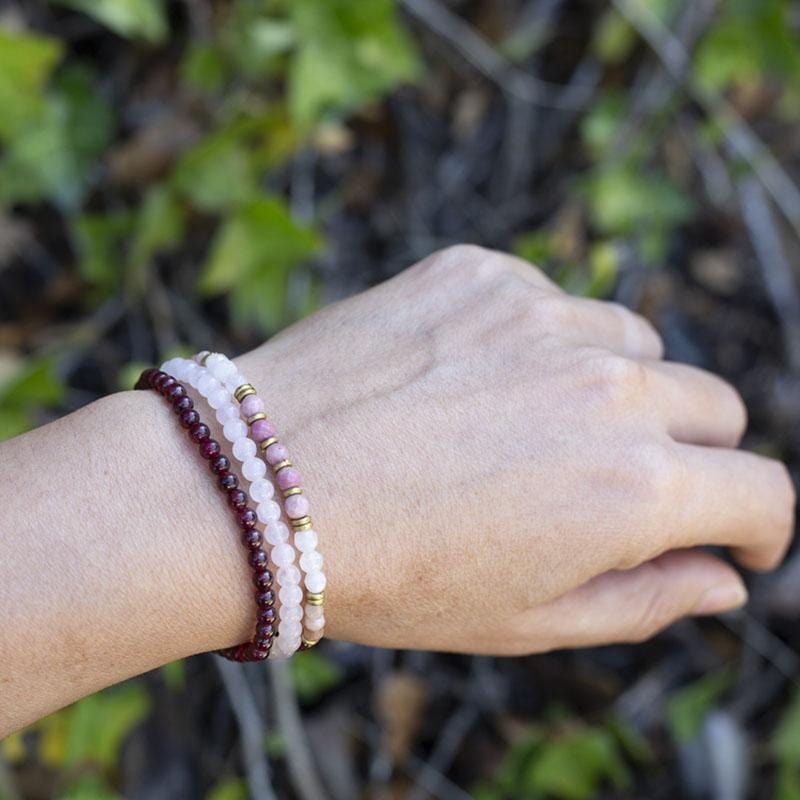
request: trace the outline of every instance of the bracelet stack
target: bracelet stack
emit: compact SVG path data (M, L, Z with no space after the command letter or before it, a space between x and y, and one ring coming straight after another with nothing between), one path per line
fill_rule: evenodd
M212 468L236 513L255 574L257 612L256 629L252 642L219 652L223 656L237 660L262 660L268 657L287 658L299 649L307 649L319 643L324 631L324 593L326 585L322 557L317 548L319 538L313 527L299 472L289 459L286 447L278 439L272 422L267 418L263 401L229 358L221 354L203 351L192 359L175 358L165 362L160 370L145 370L136 388L154 388L169 400L206 458L210 458ZM234 472L219 443L211 439L206 425L193 434L193 425L201 424L193 403L178 380L184 381L196 390L214 412L223 429L223 436L230 443L242 477L249 486L249 493ZM275 501L277 486L284 506ZM268 465L274 482L267 475ZM299 551L298 567L294 562ZM274 608L276 596L280 603Z

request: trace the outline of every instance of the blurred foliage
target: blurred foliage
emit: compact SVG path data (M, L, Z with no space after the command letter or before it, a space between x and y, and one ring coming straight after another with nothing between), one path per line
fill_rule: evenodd
M465 73L433 27L423 36L400 15L397 0L234 0L183 4L166 0L48 0L0 14L0 224L25 219L34 232L23 248L49 291L41 311L0 349L0 441L87 401L105 379L104 390L130 387L149 357L186 353L158 323L171 311L202 332L251 343L316 307L324 272L319 264L337 245L348 251L349 229L335 243L327 223L341 205L376 206L374 239L387 238L398 206L383 205L377 163L404 192L416 182L433 186L451 206L464 202L469 225L454 229L447 213L438 227L421 214L442 199L405 195L399 204L414 209L398 239L444 244L449 236L486 237L485 218L494 213L517 220L490 240L545 268L567 291L591 297L610 296L631 264L664 268L678 242L683 261L693 226L708 222L709 202L688 163L710 154L726 162L724 121L696 114L696 106L670 89L650 108L643 102L648 50L638 30L610 4L584 4L563 14L568 35L557 35L537 18L497 10L513 4L447 3L521 71L541 71L554 83L570 81L561 63L598 64L602 74L592 95L573 117L568 151L555 150L540 167L548 182L523 187L524 201L496 202L493 182L475 212L466 198L482 180L488 139L498 138L508 85L488 90L471 68ZM685 80L705 97L728 99L747 122L777 138L780 157L791 160L780 124L800 116L800 49L797 44L797 5L785 0L732 0L721 4L694 46ZM579 717L546 715L514 738L497 770L490 762L474 795L482 800L638 796L638 778L654 763L653 742L605 712ZM117 798L121 781L116 770L126 738L148 717L152 700L143 683L129 683L79 702L4 740L0 752L15 769L32 762L53 774L58 798ZM721 669L670 693L659 731L671 753L695 743L707 717L734 689L734 671ZM800 695L794 694L770 736L765 758L776 782L776 800L800 800ZM323 651L301 654L290 663L294 689L302 704L315 708L348 686L346 669ZM408 156L409 136L442 145L450 176L455 162L473 178L451 197L446 181ZM325 179L337 185L309 210L291 188L292 171L305 157L327 161ZM132 341L149 329L146 346L130 346L129 363L102 362L119 307ZM154 684L179 703L190 695L186 661L163 666ZM225 770L203 784L209 800L235 800L249 796L245 781ZM406 85L416 87L414 113L389 124L383 102ZM64 274L77 283L80 321L60 316ZM681 4L668 0L635 0L669 26ZM280 762L289 746L280 730L269 729L263 747L270 758ZM766 333L762 318L740 325L744 351ZM430 38L446 54L431 66L420 53ZM715 209L723 238L730 238L732 209ZM383 255L380 241L359 244L371 261ZM166 282L177 297L173 305L156 305ZM355 167L342 154L362 150L367 154ZM0 252L0 273L19 256ZM558 127L561 112L547 108L548 118ZM687 126L695 138L680 151ZM725 357L741 343L724 341ZM389 142L377 157L375 140ZM706 294L699 315L710 315ZM50 323L47 336L30 333ZM736 161L730 173L750 169Z
M636 764L642 765L652 760L652 754L646 741L628 726L612 718L603 726L590 726L576 720L563 721L551 728L533 727L509 752L490 784L479 786L474 794L477 800L544 800L549 797L561 800L589 800L600 795L603 787L610 786L619 791L629 788L632 782L632 770Z

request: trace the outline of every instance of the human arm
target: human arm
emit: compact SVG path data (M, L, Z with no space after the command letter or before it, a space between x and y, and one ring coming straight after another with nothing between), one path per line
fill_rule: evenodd
M726 383L696 369L662 362L660 338L642 319L614 305L568 297L524 262L471 246L437 254L385 284L320 312L237 360L266 401L302 472L315 514L327 576L327 635L373 645L508 654L645 638L684 614L718 612L743 602L742 582L730 565L692 548L705 544L730 545L744 566L768 570L780 560L792 532L794 493L782 464L736 450L746 422L741 399ZM251 583L236 532L202 462L158 396L129 392L109 397L59 421L0 446L2 528L0 563L0 735L99 688L183 656L245 641L252 621Z

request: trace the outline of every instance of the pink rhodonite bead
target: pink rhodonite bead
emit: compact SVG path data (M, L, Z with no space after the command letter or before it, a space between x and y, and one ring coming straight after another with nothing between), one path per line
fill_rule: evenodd
M295 519L302 517L308 514L309 508L308 500L302 495L293 495L285 499L285 510L288 517Z
M263 401L256 395L249 395L242 402L241 407L242 415L247 418L259 413L264 412L265 408Z
M300 486L301 478L299 471L292 467L287 467L277 472L277 482L280 489L284 490Z
M288 458L288 452L285 446L280 443L274 443L267 448L265 452L265 457L268 463L272 465L276 464Z
M261 442L276 435L276 431L270 420L259 420L252 424L251 430L252 435L256 442ZM245 398L246 400L250 398Z

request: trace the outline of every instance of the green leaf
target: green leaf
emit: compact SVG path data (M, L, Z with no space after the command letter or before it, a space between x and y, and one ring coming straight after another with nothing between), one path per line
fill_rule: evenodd
M317 0L294 0L291 6L298 44L291 63L289 77L289 93L292 116L302 130L307 130L321 121L329 114L344 114L372 101L401 82L412 80L418 73L418 62L408 34L397 18L395 0L332 0L322 3Z
M216 236L200 282L201 291L209 295L230 292L235 316L239 320L254 319L266 327L273 327L280 322L284 314L288 276L292 269L312 256L320 245L320 238L314 229L294 223L284 201L278 197L263 195L236 212L224 222Z
M55 359L51 357L34 357L27 360L20 371L0 387L0 404L4 407L16 406L23 407L33 404L54 405L62 401L64 394L64 385L55 372Z
M135 230L131 246L130 260L133 269L138 270L146 266L156 254L169 250L180 244L183 236L185 219L184 211L168 187L160 185L155 185L149 188L137 215Z
M637 41L637 35L631 24L614 8L606 10L595 28L593 37L592 50L599 60L608 64L617 64L625 60L629 55Z
M108 294L119 286L124 270L123 244L133 229L135 221L134 215L127 211L119 211L106 214L86 215L76 218L73 224L73 232L78 252L78 268L81 276L103 294Z
M529 768L526 784L529 790L565 800L589 800L597 796L604 781L610 781L616 789L625 788L630 782L630 773L622 758L614 738L606 731L596 728L582 728L546 743Z
M777 759L800 766L800 689L794 695L788 707L784 712L773 734L770 744L771 749Z
M319 653L312 651L307 651L296 655L290 662L291 674L298 697L305 702L313 702L338 684L341 680L341 672L332 662Z
M679 743L689 742L697 736L707 715L724 692L732 683L732 675L730 670L724 669L700 679L674 693L669 699L666 710L667 722L673 740Z
M221 89L226 79L226 67L222 56L218 48L209 43L190 43L181 63L181 77L184 82L198 90L206 92L215 92Z
M38 120L45 111L44 89L54 67L63 55L63 46L55 39L39 35L12 32L0 27L0 106L3 110L0 116L0 139L9 141Z
M186 682L185 660L178 660L169 663L161 667L161 673L166 684L174 691L180 690L185 688Z
M186 152L176 166L172 178L175 189L183 194L198 209L209 212L225 211L240 206L256 196L258 188L258 176L251 151L243 140L241 130L234 128L215 133Z
M113 119L109 105L96 92L96 77L87 68L75 65L62 71L52 89L44 99L39 117L11 140L0 164L0 202L34 202L46 198L68 209L76 208L92 182L94 164L110 141L113 129Z
M206 800L246 800L250 796L246 781L240 778L229 778L217 784L206 796Z
M85 13L121 36L131 38L139 38L153 44L159 44L166 40L168 33L168 27L164 0L51 0L57 3Z

